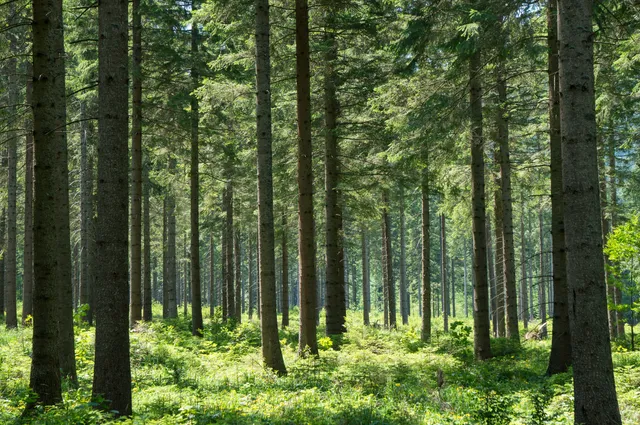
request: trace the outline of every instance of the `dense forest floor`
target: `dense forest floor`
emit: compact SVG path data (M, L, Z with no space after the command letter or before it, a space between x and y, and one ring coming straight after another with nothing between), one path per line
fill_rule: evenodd
M256 320L234 326L207 319L203 339L192 337L188 320L180 319L142 324L131 332L131 356L134 418L117 421L93 408L90 398L92 380L94 328L76 326L76 351L79 387L74 388L66 382L63 406L38 412L35 418L21 420L20 416L31 395L28 388L31 345L31 329L0 330L0 423L67 424L123 423L142 424L427 424L572 424L572 384L570 374L544 378L550 341L528 341L517 347L505 340L492 340L495 358L483 363L473 361L470 319L453 320L452 331L447 334L436 332L431 345L420 343L418 318L413 316L410 324L392 332L373 327L363 327L360 314L349 312L347 333L342 340L340 351L333 350L334 341L326 337L320 339L320 358L297 359L297 326L279 331L289 375L280 378L261 368L259 324ZM624 424L640 424L640 352L629 352L616 344L613 355L618 393ZM445 383L439 388L437 376L441 369ZM436 318L435 329L442 329L442 323Z

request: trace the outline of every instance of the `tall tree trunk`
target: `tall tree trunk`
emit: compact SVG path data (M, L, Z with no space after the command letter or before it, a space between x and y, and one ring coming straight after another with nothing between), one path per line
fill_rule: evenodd
M213 318L215 313L216 299L215 274L215 247L212 232L209 237L209 299L210 317Z
M362 270L362 287L363 309L363 321L365 326L369 326L370 322L370 279L369 258L368 245L367 230L363 227L361 233Z
M408 319L409 311L408 307L409 303L407 287L406 259L405 224L405 218L404 195L401 188L400 203L400 300L401 316L403 325L408 324Z
M547 315L546 284L546 271L544 240L543 217L542 210L538 211L539 225L539 243L540 255L539 259L540 263L540 278L538 288L538 295L539 313L541 324L541 330L540 334L541 338L546 339L547 335Z
M93 257L91 247L93 235L92 229L93 225L93 170L90 166L89 149L89 139L90 127L87 121L87 115L86 106L83 102L81 105L81 116L82 120L81 127L81 175L80 179L81 187L81 212L80 222L81 254L80 299L80 304L87 305L92 308L89 302L91 287L93 280ZM89 321L90 311L83 319Z
M470 97L471 119L471 166L472 188L474 260L474 345L475 357L480 361L491 357L489 319L488 285L487 278L487 260L485 194L484 157L484 150L482 108L482 91L481 82L482 64L480 51L478 47L470 59Z
M394 329L396 328L396 308L395 285L393 274L393 266L391 241L392 237L391 230L391 220L389 214L390 207L388 190L384 188L382 197L383 211L382 215L383 233L383 243L384 249L383 266L386 270L384 284L385 296L388 313L388 324L389 328Z
M4 298L5 300L5 286L4 282L5 274L4 272L5 268L5 262L4 255L6 243L6 210L3 206L2 210L2 214L0 218L0 318L4 320L5 310L6 312Z
M448 325L449 307L449 296L447 276L447 265L446 242L446 219L444 214L440 214L440 238L441 260L441 289L443 304L442 308L443 314L443 320L444 332L448 332L449 328Z
M493 327L493 333L497 338L497 319L496 286L497 282L496 277L496 269L498 266L498 262L494 260L491 245L492 247L491 232L491 220L487 220L486 226L487 244L487 262L489 285L489 294L490 316L491 324Z
M130 271L130 296L129 325L133 327L142 317L142 299L141 295L142 285L142 74L142 47L141 38L142 26L140 6L140 0L133 0L132 5L132 38L133 42L132 57L132 126L131 135L132 139L131 158L131 196Z
M504 239L503 235L504 227L503 221L504 217L504 212L501 185L501 178L496 174L496 184L497 188L494 193L495 227L494 231L495 235L496 274L496 297L495 301L496 309L496 317L494 321L496 326L496 336L502 338L506 336L505 319L505 290L504 267Z
M167 318L174 318L178 317L177 305L179 300L177 291L178 287L177 280L176 236L176 205L175 196L172 192L172 188L168 188L169 192L166 196L167 200L167 251L168 258L167 267L167 274L166 278L167 282L168 312ZM176 167L176 158L169 158L169 171L171 174L175 173Z
M464 306L465 318L469 317L468 316L468 285L467 262L467 240L465 237L463 244L464 251L463 264L463 282L464 302Z
M453 256L451 256L450 282L451 298L451 306L452 310L451 312L451 316L455 318L456 316L455 290L455 260Z
M34 125L33 131L35 168L34 176L38 183L35 187L34 208L34 279L39 283L33 287L33 346L30 379L30 387L37 396L37 404L52 405L62 402L60 364L58 352L59 332L57 325L58 318L57 305L60 296L59 285L62 265L59 261L58 251L62 242L62 232L58 221L68 213L64 203L64 194L68 189L66 176L67 168L67 151L66 132L56 130L66 126L64 46L62 0L34 0L33 5L33 75L42 76L33 80L33 103ZM4 210L0 231L4 243Z
M526 240L524 226L524 217L525 211L523 202L523 210L520 217L521 245L521 283L520 287L521 303L521 318L523 322L524 329L526 330L528 326L528 320L529 316L528 307L527 280L527 259Z
M605 158L605 148L603 143L599 143L601 148L598 157L599 181L601 215L603 243L607 245L608 236L611 231L611 223L607 212L608 208L607 188ZM605 280L607 289L608 303L615 305L615 294L614 285L610 276L608 267L609 263L607 255L603 253L605 264ZM614 308L608 308L608 321L610 338L613 339L617 337L617 320L616 313ZM602 136L598 140L602 142Z
M287 224L286 211L283 211L282 218L282 243L281 247L282 251L282 327L285 328L289 325L289 279L289 262L287 238Z
M123 1L102 2L99 6L99 127L98 170L98 194L97 198L98 214L96 237L99 260L96 265L96 316L95 361L93 387L93 398L101 397L106 401L106 410L115 410L120 415L130 416L132 411L131 394L131 374L129 358L129 317L128 247L127 199L128 195L128 42L128 3Z
M34 164L33 157L33 120L32 111L28 110L26 115L25 124L26 142L25 157L25 189L24 224L23 279L23 291L22 322L24 326L28 323L27 318L33 314L33 236L33 193L34 187L33 168ZM31 61L27 61L26 103L31 109L33 104L32 98L33 94L33 67Z
M507 82L503 64L499 64L497 74L498 107L497 122L501 177L501 191L503 211L502 231L504 255L503 279L506 296L507 321L506 326L506 333L508 338L519 341L517 314L517 301L514 240L513 233L513 214L511 188L511 167L509 145L508 121L509 115L507 105Z
M429 174L428 166L422 170L421 181L421 276L421 303L422 309L421 332L421 337L422 341L429 341L431 337L431 318L432 314L431 297L430 266L430 225L429 202ZM428 165L428 155L425 148L424 157Z
M340 230L340 209L338 203L339 162L338 153L337 123L339 112L339 107L336 92L336 82L337 76L334 67L338 52L338 48L332 20L334 12L331 8L327 12L327 21L325 29L324 38L327 48L324 57L324 101L325 123L325 202L326 224L325 238L326 250L326 331L327 335L339 335L346 331L344 314L346 310L344 269L343 264L342 236Z
M168 299L169 301L168 290L169 292L168 265L169 256L168 253L168 195L165 195L163 202L163 242L162 240L163 255L162 259L163 263L163 284L162 293L163 315L163 319L169 318L169 306Z
M272 147L271 95L270 78L271 74L270 55L270 41L269 0L256 0L256 91L257 95L256 108L256 129L258 144L258 213L259 217L258 236L258 262L259 286L258 313L261 323L262 356L266 367L272 369L279 374L285 374L286 370L281 350L277 325L275 267L275 244L273 206Z
M226 299L228 318L237 320L235 299L234 274L234 251L233 247L234 243L233 206L233 187L231 179L232 173L231 159L228 159L227 170L227 181L224 196L224 208L226 216L224 244L225 242L225 275Z
M308 348L311 354L318 354L316 328L316 284L313 200L313 181L311 119L309 26L308 5L308 0L296 0L296 62L297 84L298 159L297 168L298 182L299 244L299 259L300 281L299 285L300 313L299 353L303 354Z
M191 233L190 237L191 287L191 295L192 335L197 336L202 336L203 323L202 312L200 261L200 240L199 217L199 106L197 96L191 95L191 158L190 169L191 173L190 202L190 217ZM191 31L191 59L192 63L191 74L193 91L199 87L198 56L198 23L193 21ZM198 0L192 0L192 12L198 8Z
M7 177L7 241L5 255L5 288L6 328L17 328L17 300L16 296L17 272L17 166L17 145L18 133L10 130L7 135L8 172ZM19 95L19 85L17 63L18 46L17 41L18 34L13 31L8 31L10 57L8 61L7 71L9 76L8 102L10 115L17 116L17 107ZM15 6L11 4L9 13L10 17L16 13ZM13 127L15 125L12 121L9 126Z
M592 26L593 4L592 0L564 0L558 3L558 22L560 89L560 109L562 144L565 233L567 260L567 273L574 381L574 417L576 423L591 425L622 424L616 394L607 321L607 313L598 185L593 57L593 33Z
M255 308L255 290L253 278L253 236L251 233L248 238L248 278L249 298L248 317L251 322Z
M234 274L235 282L234 286L235 292L235 307L236 319L239 323L241 322L242 306L241 288L242 284L241 273L241 253L240 232L236 229L234 232L234 265L235 269Z
M227 264L227 238L226 221L223 226L221 239L222 243L221 252L221 280L220 287L222 310L222 318L224 322L230 318L228 299L228 287ZM226 188L223 192L223 199L226 200Z
M153 298L151 274L151 237L150 232L151 228L150 217L150 187L148 166L145 166L143 170L143 226L144 234L143 243L144 247L143 262L143 321L151 322L153 314L152 310Z

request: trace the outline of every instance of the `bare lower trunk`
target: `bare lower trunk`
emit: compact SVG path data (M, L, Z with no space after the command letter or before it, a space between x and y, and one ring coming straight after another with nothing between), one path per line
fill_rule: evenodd
M126 2L104 2L99 5L99 119L97 222L96 239L99 260L96 265L96 309L95 363L92 395L94 399L108 400L103 407L117 411L119 415L129 416L132 412L131 395L131 373L129 359L129 326L128 231L128 72L128 6Z
M440 266L441 270L441 289L443 304L442 308L443 314L443 318L444 332L448 332L449 328L448 326L449 306L449 296L447 276L447 264L446 241L446 220L444 214L441 214L440 219L440 238L441 258L441 262Z
M482 71L481 53L479 49L472 54L470 61L470 96L471 118L471 167L472 185L474 272L474 347L475 357L480 360L491 358L489 319L488 285L487 278L487 260L485 194L484 159L483 121L482 114L482 92L480 75Z
M528 325L529 312L527 310L528 303L527 284L527 255L525 234L524 225L524 217L525 211L523 206L523 210L520 217L521 245L521 282L520 286L521 306L521 317L525 331L527 329Z
M408 324L409 308L409 303L407 285L406 257L405 226L405 219L404 196L401 188L400 205L400 283L400 305L402 321L403 325Z
M367 230L363 227L361 234L362 269L362 287L363 309L363 317L364 325L366 326L370 324L370 277L369 260Z
M34 164L33 157L34 153L33 148L33 118L29 110L25 122L26 141L25 182L24 227L23 276L23 292L22 321L23 325L28 324L27 318L33 314L33 236L33 193L34 187L33 168ZM32 108L33 78L32 62L28 61L27 68L26 103Z
M383 258L384 263L383 266L386 270L385 274L384 286L386 305L388 313L388 326L394 330L396 327L396 308L395 285L393 274L393 265L391 243L391 222L389 214L389 199L388 190L384 188L382 198L383 210L382 219L384 252L385 254Z
M143 171L143 228L144 232L143 243L144 247L143 262L143 320L148 322L152 320L152 307L153 299L151 274L151 242L150 203L150 185L148 171L148 167L145 167Z
M307 0L296 0L296 52L298 139L298 161L297 166L298 194L299 236L299 265L300 281L299 285L300 313L299 353L304 354L308 349L312 355L318 353L316 330L316 308L317 302L316 285L314 225L313 206L313 182L311 120L309 25L308 6Z
M283 212L282 219L282 240L281 244L282 252L282 296L281 294L282 302L282 327L286 328L289 324L289 262L287 238L288 238L287 231L287 227L286 212Z
M593 32L592 27L593 5L592 0L564 0L558 3L558 23L560 86L560 110L562 143L565 232L567 259L567 277L572 348L574 384L574 422L586 425L599 425L622 424L616 394L607 321L607 313L598 184L593 59Z
M541 324L540 338L546 339L547 335L547 327L546 329L547 317L546 282L546 269L544 239L543 218L542 211L539 211L538 215L539 221L539 243L540 255L539 259L540 263L540 276L538 288L538 295L539 313Z
M421 332L421 339L424 341L429 341L431 337L431 318L432 314L431 297L430 268L430 225L429 202L429 172L428 167L422 170L421 183L421 278L421 303L422 309ZM425 151L424 155L428 165L428 156Z

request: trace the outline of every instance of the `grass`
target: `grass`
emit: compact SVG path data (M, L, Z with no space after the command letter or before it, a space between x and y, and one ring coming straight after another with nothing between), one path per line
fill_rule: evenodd
M473 361L471 339L469 333L470 320L462 320L451 333L434 332L432 344L426 345L419 341L419 319L413 316L410 324L393 331L363 326L359 313L349 312L348 332L342 339L339 352L332 348L334 341L326 337L320 339L321 352L318 358L297 359L297 328L291 327L279 331L289 375L280 378L261 367L259 326L257 320L235 326L223 324L217 319L206 319L203 339L191 337L189 320L183 318L142 324L131 332L131 354L134 413L133 418L115 419L111 414L98 411L90 400L93 363L93 328L76 327L76 347L79 387L64 385L64 403L59 406L39 410L34 418L23 420L20 416L31 394L28 388L31 345L31 329L0 330L0 424L7 424L180 424L327 424L492 424L572 424L572 382L569 373L549 378L544 377L550 341L526 341L519 348L506 340L492 340L495 358L482 363ZM617 388L624 423L640 423L640 352L626 352L622 347L614 349ZM439 388L437 378L438 369L442 371L445 383ZM441 329L441 322L435 319L435 329ZM298 323L294 312L291 323Z

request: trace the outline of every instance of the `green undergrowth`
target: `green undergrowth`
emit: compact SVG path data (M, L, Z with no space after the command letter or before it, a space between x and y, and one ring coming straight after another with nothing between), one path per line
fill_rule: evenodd
M76 326L76 350L79 386L64 385L64 403L53 408L40 408L28 420L20 416L32 395L28 388L31 346L30 329L0 330L0 424L186 424L327 424L491 424L572 424L572 382L569 374L544 378L550 341L526 341L520 347L504 339L492 340L494 358L484 362L473 361L471 320L454 321L448 334L435 331L430 345L420 342L418 317L394 331L362 326L359 313L349 312L348 333L337 341L324 336L319 340L320 357L297 358L297 326L279 331L288 374L280 378L261 367L259 326L256 320L239 324L224 324L217 318L205 320L204 338L191 337L189 320L183 318L142 324L131 332L131 355L134 414L132 418L116 419L110 414L96 410L90 399L93 362L93 328ZM640 423L640 353L614 349L618 394L625 424ZM434 328L441 329L441 323L436 318ZM291 323L297 323L294 311Z

